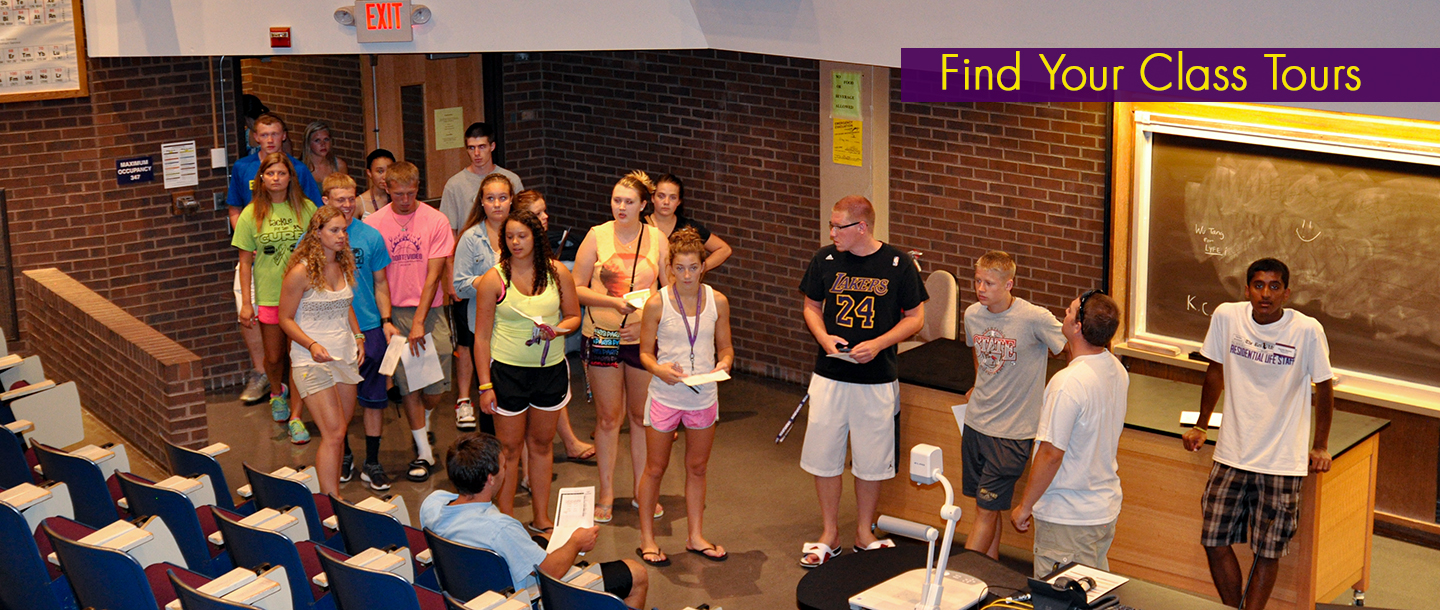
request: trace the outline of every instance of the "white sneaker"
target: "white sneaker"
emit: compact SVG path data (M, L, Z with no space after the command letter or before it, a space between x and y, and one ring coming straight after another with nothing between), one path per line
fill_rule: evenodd
M458 400L455 407L456 413L456 425L458 430L474 430L477 426L477 420L474 406L470 398L463 398Z
M249 376L249 380L239 396L240 401L244 404L248 405L260 402L268 396L269 384L267 375L263 372L258 373L252 372Z

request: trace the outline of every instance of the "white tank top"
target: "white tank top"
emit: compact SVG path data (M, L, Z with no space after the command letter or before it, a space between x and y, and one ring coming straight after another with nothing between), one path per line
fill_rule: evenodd
M657 361L662 364L675 362L683 371L685 376L711 372L716 366L716 356L714 330L718 316L711 287L702 283L703 308L697 320L695 312L686 310L687 320L682 318L676 306L671 288L662 289L664 307L657 331ZM714 382L696 386L698 394L682 383L670 385L653 376L649 386L649 398L669 407L680 410L700 410L715 404L718 399L718 387ZM688 333L695 333L695 341L692 348Z
M349 320L352 307L353 293L349 283L336 291L312 288L305 291L295 314L295 320L304 333L324 347L334 359L351 363L357 362L357 346ZM292 366L315 365L307 346L291 341L290 357Z

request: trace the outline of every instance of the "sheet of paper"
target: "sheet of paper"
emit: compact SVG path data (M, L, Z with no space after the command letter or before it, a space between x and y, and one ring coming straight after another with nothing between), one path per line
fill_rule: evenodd
M628 303L637 308L643 308L646 301L650 295L650 289L643 289L624 294L623 297Z
M594 527L595 487L562 488L558 491L553 533L546 549L547 553L553 552L565 544L576 529Z
M951 409L954 415L957 424L957 428L963 432L966 410L968 403L963 403L952 406Z
M827 354L827 357L834 358L846 361L852 363L859 363L847 352L837 352L835 353Z
M396 335L391 338L381 362L379 372L384 375L393 375L395 368L400 360L401 354L407 351L408 343L406 336Z
M463 107L454 107L450 108L438 108L434 110L435 134L435 151L463 148L464 144L463 134L465 127L463 120Z
M1194 427L1198 421L1199 415L1199 411L1182 411L1180 418L1181 425ZM1208 427L1213 428L1220 428L1223 418L1223 413L1213 411L1208 423Z
M719 370L708 373L693 375L683 378L681 381L689 386L696 386L708 383L724 381L731 379L730 375L725 370Z
M525 314L517 309L513 307L514 306L506 302L506 307L510 308L514 313L533 322L536 326L544 325L544 319L540 316L533 316Z
M424 347L418 356L412 355L408 347L402 351L400 358L405 370L407 384L412 390L426 387L444 379L444 373L441 367L432 334L427 333L424 338Z
M863 126L862 121L836 118L833 121L833 140L832 163L853 166L863 166Z
M196 142L192 141L165 143L161 147L164 176L164 188L168 189L198 185L198 167Z
M1093 603L1102 596L1128 581L1126 577L1120 576L1086 566L1077 564L1048 580L1052 583L1062 575L1076 581L1083 577L1091 577L1096 585L1087 592L1087 603Z

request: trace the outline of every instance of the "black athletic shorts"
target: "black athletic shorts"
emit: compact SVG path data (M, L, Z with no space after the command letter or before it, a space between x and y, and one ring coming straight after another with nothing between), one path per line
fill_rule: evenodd
M469 313L473 300L468 299L454 301L448 308L452 324L454 345L458 347L473 348L474 342L474 334L469 325Z
M628 597L633 586L633 581L629 567L622 560L600 563L603 586L605 591L622 599Z
M1026 468L1034 440L1017 440L992 437L971 428L967 425L962 432L962 495L976 499L977 507L997 512L1012 508L1014 488Z
M520 367L492 361L491 366L491 380L497 403L497 415L512 416L520 415L531 407L544 411L554 411L563 408L570 400L570 390L568 360L546 367Z

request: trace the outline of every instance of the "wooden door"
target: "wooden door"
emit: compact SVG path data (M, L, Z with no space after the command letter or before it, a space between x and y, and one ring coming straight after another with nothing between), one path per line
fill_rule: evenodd
M438 200L447 179L471 163L461 140L459 147L437 149L436 110L463 108L462 130L472 122L484 121L481 54L472 54L432 59L423 54L371 55L362 60L362 91L367 150L386 147L400 160L413 162L422 170L420 198Z

